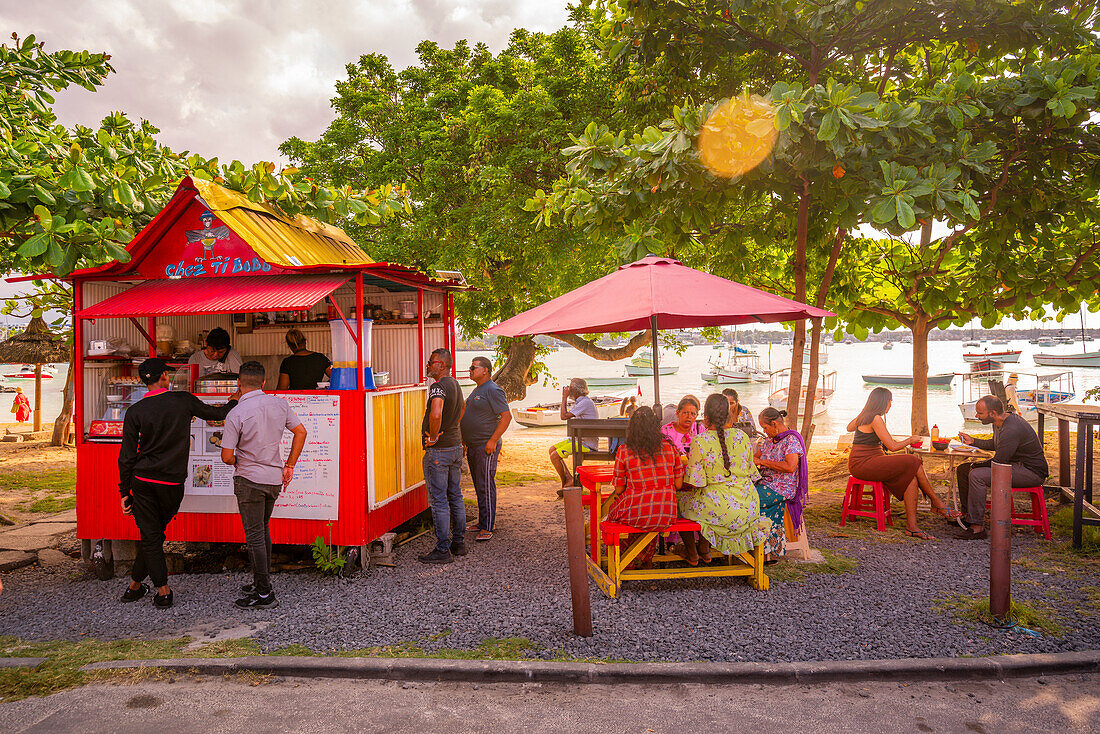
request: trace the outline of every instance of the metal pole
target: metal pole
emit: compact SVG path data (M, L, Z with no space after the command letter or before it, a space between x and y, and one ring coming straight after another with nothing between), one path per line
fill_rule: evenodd
M652 350L653 354L652 364L654 388L654 409L659 420L661 416L661 404L659 386L659 352L657 322L656 315L651 315Z
M563 489L567 542L567 549L574 629L576 635L584 637L592 637L592 626L585 542L581 489L577 486Z
M1011 465L993 462L992 465L991 498L990 563L990 613L997 619L1003 621L1007 618L1011 603L1011 502L1012 471Z

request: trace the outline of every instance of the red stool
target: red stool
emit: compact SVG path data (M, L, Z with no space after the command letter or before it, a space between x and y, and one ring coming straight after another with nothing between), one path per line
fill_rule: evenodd
M849 476L842 508L841 526L845 525L848 516L872 518L876 520L876 527L879 532L884 531L886 523L892 525L892 518L890 506L890 499L882 482L864 480ZM870 496L864 497L864 487L867 487Z
M1035 487L1012 487L1010 491L1010 497L1012 501L1010 508L1011 514L1011 524L1023 526L1033 526L1036 533L1042 533L1047 540L1051 540L1051 535L1044 491L1042 486ZM1027 493L1031 500L1031 512L1017 511L1014 499L1015 493ZM991 507L991 501L987 501L986 506L987 512Z

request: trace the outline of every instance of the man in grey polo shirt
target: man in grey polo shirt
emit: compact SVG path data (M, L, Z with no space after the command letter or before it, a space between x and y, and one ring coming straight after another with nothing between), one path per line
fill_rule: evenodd
M259 362L251 361L241 365L238 379L241 395L240 402L227 416L222 436L221 457L224 463L234 466L234 490L246 538L247 547L255 581L240 588L246 595L234 601L239 608L268 608L278 606L270 582L271 543L269 521L279 493L293 478L294 467L304 446L307 432L285 399L264 393L265 369ZM284 464L280 457L280 446L284 429L293 432L292 447Z

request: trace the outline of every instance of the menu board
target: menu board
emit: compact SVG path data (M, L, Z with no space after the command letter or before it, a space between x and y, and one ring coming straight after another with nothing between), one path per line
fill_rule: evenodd
M295 466L294 479L281 491L272 517L327 520L338 520L340 427L339 398L320 395L283 395L307 430L306 444ZM223 422L194 419L191 426L190 450L183 511L202 512L237 512L233 495L233 467L221 462L221 442L224 429ZM281 446L281 456L284 462L289 453L292 439L291 431L284 431ZM227 403L227 396L198 396L206 403L216 405ZM228 498L216 502L213 498Z

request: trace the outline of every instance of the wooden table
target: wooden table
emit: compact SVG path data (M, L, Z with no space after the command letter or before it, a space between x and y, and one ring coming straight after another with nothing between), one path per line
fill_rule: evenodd
M978 449L967 451L955 449L935 450L926 444L919 448L909 446L906 451L920 456L923 461L926 457L944 460L948 463L950 496L953 509L960 511L956 472L956 466L961 463L984 460L989 458L994 454Z
M1083 525L1100 526L1100 511L1093 504L1093 429L1100 425L1100 406L1061 403L1053 404L1042 403L1036 406L1038 414L1038 433L1041 443L1044 435L1044 425L1047 415L1058 421L1059 488L1073 499L1074 505L1073 536L1073 548L1081 548ZM1076 422L1077 440L1073 482L1070 486L1069 425L1071 421ZM1096 517L1084 517L1085 505Z

